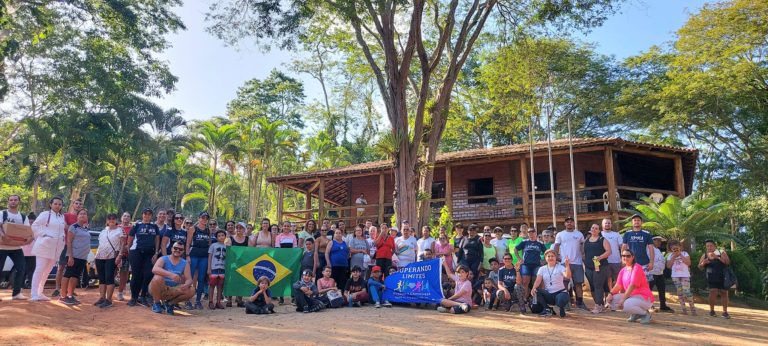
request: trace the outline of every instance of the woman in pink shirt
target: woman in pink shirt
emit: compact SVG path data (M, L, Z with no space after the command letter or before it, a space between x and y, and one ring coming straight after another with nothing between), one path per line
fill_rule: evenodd
M274 237L275 241L274 246L276 248L292 248L297 247L297 238L295 234L291 230L291 223L288 221L284 221L282 227L282 232L278 234Z
M472 303L471 294L472 296L472 282L468 279L470 271L469 268L463 265L459 265L456 271L456 274L451 276L455 283L454 294L446 299L442 299L437 309L440 312L450 312L456 314L466 313L470 311L470 307ZM443 265L446 271L450 273L450 268L445 260L443 260Z
M653 305L654 298L649 286L644 272L641 266L635 262L635 258L633 253L628 249L621 252L622 260L626 266L619 272L616 284L612 289L610 294L606 300L611 304L611 310L618 308L629 314L628 322L640 321L640 323L647 324L651 322L651 314L649 310Z
M450 244L446 231L445 227L441 227L439 231L439 237L434 245L436 257L440 258L444 258L444 262L451 268L446 273L451 273L454 265L453 254L453 250L454 248L452 244Z

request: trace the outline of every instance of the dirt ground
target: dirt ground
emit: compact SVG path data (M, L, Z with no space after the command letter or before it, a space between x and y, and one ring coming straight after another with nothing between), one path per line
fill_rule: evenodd
M104 311L91 305L98 297L98 290L91 289L78 293L83 306L71 307L55 302L32 303L10 300L10 290L0 291L0 344L155 344L162 343L185 344L252 344L259 341L269 344L468 344L593 344L600 343L623 344L695 344L764 345L768 343L768 311L738 307L729 308L732 320L705 316L709 306L699 303L699 317L677 314L655 313L651 325L630 324L625 321L626 315L620 312L593 315L585 311L575 312L563 319L477 309L465 315L442 314L433 310L405 307L384 308L376 309L372 307L334 309L310 314L296 313L291 305L278 306L276 315L245 315L244 309L232 308L222 310L182 311L173 316L155 314L145 307L127 307L124 302L116 302L115 306Z

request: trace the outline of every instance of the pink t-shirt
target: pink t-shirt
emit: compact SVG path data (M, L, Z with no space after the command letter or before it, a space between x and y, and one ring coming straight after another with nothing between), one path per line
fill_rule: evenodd
M454 300L461 303L470 304L471 306L472 302L471 296L472 294L472 283L468 280L461 281L457 275L454 274L450 276L456 284L455 290L455 294L459 296Z
M639 264L634 264L633 268L630 272L626 267L622 268L618 275L618 282L625 291L630 284L634 284L634 288L632 292L631 296L639 295L646 300L652 302L654 301L654 297L650 289L644 272L642 268Z
M280 244L291 244L291 247L297 247L297 240L296 236L292 233L284 233L280 232L275 238L275 242L274 247L279 248L284 247Z

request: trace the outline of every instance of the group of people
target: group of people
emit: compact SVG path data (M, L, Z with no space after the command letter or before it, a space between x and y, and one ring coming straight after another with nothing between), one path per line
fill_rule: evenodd
M130 277L130 296L127 306L145 305L155 312L171 314L183 305L188 309L203 309L202 299L207 295L209 309L222 309L236 304L250 313L271 313L275 310L268 277L260 277L251 297L223 297L226 250L230 245L269 248L302 248L301 277L293 286L293 298L297 311L310 312L330 307L357 306L369 303L376 307L391 306L384 298L384 276L417 261L442 258L445 272L443 287L445 298L436 306L440 312L465 313L476 307L512 310L564 317L571 308L588 309L583 298L583 285L586 278L594 301L592 313L621 309L630 314L629 321L650 322L654 298L651 285L659 291L660 311L673 311L666 305L663 269L669 267L684 314L696 312L690 287L690 258L678 241L669 241L666 257L661 252L662 237L654 237L642 228L642 216L631 216L632 228L622 235L613 229L610 218L592 226L586 237L577 229L573 217L564 219L565 229L558 232L552 226L539 235L537 230L524 224L519 228L484 227L456 224L451 237L445 227L438 228L436 240L429 226L423 226L419 238L407 220L397 228L383 223L375 227L370 219L349 229L344 221L308 220L300 231L294 223L271 224L269 219L263 219L258 230L243 222L227 221L223 230L207 212L198 213L196 222L177 211L145 208L137 222L131 222L131 214L107 214L105 228L100 232L95 257L100 297L94 304L101 308L112 307L115 288L119 300L124 300L125 285ZM49 208L37 217L28 217L18 211L19 195L8 197L8 209L2 212L2 223L31 224L34 236L28 245L20 247L0 246L0 267L9 256L17 267L12 296L14 300L26 300L21 290L31 257L34 265L31 283L31 301L51 300L43 292L44 284L58 260L60 278L53 293L65 305L79 305L75 290L90 250L89 216L79 200L73 201L71 212L63 213L63 199L54 196L49 202ZM710 292L710 315L715 316L714 305L717 295L722 296L723 318L728 318L728 287L724 287L724 270L731 263L725 250L717 250L714 242L706 241L707 252L699 259L698 267L706 271Z

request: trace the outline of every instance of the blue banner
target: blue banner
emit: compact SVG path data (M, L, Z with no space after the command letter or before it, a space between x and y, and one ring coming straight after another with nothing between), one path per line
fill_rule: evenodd
M386 289L382 298L391 302L408 303L439 303L444 297L442 289L442 283L441 276L442 272L441 259L436 259L427 261L414 262L385 278L385 283Z

